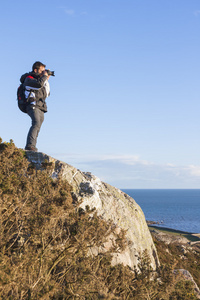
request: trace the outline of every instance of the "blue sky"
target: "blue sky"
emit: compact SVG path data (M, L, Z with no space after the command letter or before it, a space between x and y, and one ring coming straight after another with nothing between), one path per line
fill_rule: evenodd
M1 1L0 35L1 39L0 53L1 57L1 86L0 135L5 142L13 139L17 147L24 148L30 123L30 118L18 110L16 102L16 92L20 76L31 69L33 63L38 59L46 64L49 69L55 70L56 77L50 78L51 96L47 99L48 110L38 138L37 146L39 150L76 167L83 171L89 171L103 180L119 188L200 188L200 58L200 0L71 0L48 0L22 1Z

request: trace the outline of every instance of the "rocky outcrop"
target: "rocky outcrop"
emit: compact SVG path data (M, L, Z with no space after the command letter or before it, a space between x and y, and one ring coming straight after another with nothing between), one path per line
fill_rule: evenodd
M183 236L179 235L175 235L168 233L167 233L157 230L153 229L155 230L151 230L152 235L159 241L161 241L168 245L173 243L176 244L188 244L189 242L189 240Z
M191 274L188 270L182 269L176 269L178 270L174 270L174 274L177 275L181 274L183 276L184 280L189 281L191 281L192 282L194 286L194 290L196 294L197 299L200 299L200 290L195 281L194 280L193 276Z
M110 185L103 182L98 178L90 173L82 172L74 167L42 153L27 151L26 154L29 161L35 164L37 168L41 168L43 163L52 163L53 166L52 177L57 178L60 174L72 187L74 200L80 202L80 206L84 209L87 205L91 208L96 208L97 214L107 221L112 220L117 227L127 230L127 235L128 245L124 251L120 253L113 253L112 264L122 263L133 269L138 266L139 260L144 250L146 250L150 258L152 268L155 270L159 264L156 250L143 213L138 204L129 196L120 190Z

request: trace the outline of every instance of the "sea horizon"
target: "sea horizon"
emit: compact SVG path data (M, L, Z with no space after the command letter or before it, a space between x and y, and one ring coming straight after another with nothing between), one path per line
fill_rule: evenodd
M161 227L193 233L200 233L200 189L122 189L122 191L132 197L141 208L143 210L146 220L156 222L158 222L157 227Z

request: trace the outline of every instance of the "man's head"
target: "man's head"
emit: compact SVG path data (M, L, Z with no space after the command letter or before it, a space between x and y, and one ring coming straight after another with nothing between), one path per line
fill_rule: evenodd
M37 61L33 64L32 69L32 71L36 73L37 74L42 74L45 70L46 65L45 65L42 63L38 61Z

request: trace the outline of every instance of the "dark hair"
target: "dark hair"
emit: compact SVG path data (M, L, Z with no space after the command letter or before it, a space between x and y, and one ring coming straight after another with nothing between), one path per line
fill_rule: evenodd
M33 72L36 68L38 70L41 66L44 67L45 67L47 66L39 61L37 61L33 64L32 69Z

